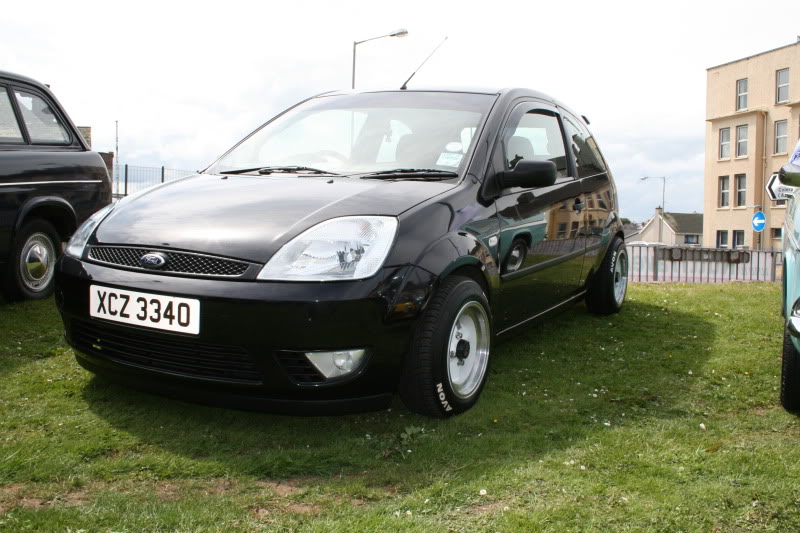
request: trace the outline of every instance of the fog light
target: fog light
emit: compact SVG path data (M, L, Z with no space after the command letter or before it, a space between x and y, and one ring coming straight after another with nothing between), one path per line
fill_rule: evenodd
M350 350L341 350L329 352L306 352L305 356L326 379L344 376L353 372L359 368L366 354L366 349L354 349Z

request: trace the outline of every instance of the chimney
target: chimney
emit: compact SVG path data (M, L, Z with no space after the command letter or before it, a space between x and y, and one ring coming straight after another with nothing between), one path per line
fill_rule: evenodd
M663 216L663 209L660 205L659 207L657 207L655 211L657 216Z

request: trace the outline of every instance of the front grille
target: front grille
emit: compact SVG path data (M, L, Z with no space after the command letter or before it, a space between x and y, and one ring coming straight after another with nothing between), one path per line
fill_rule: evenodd
M211 380L237 383L260 384L263 377L251 360L247 352L238 347L209 344L183 337L157 333L143 334L139 329L127 328L113 329L101 324L75 321L72 326L72 340L81 351L96 356L146 369Z
M301 352L282 352L277 353L278 360L291 379L299 384L313 384L325 382L325 378Z
M180 252L145 248L102 246L91 246L88 258L98 262L145 270L152 272L164 272L211 276L234 277L243 275L250 265L249 263L188 252ZM164 254L167 260L165 265L157 269L144 269L140 263L140 258L150 252L159 252Z

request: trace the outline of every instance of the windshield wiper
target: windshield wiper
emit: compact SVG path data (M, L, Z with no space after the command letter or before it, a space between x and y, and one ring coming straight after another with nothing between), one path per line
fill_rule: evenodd
M340 174L326 170L303 166L290 165L292 166L276 166L258 167L241 169L227 170L220 173L223 174L242 174L252 172L257 172L260 174L264 175L281 172L286 173L292 173L307 172L315 174L334 175L340 175Z
M438 180L459 177L457 172L436 169L416 168L399 168L389 170L377 171L358 175L367 179L437 179Z

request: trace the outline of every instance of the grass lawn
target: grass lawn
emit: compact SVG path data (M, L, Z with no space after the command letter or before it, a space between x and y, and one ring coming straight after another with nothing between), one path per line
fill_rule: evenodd
M777 284L728 284L724 285L634 285L621 315L592 317L581 304L498 346L482 400L471 412L447 421L434 421L409 414L397 401L391 410L357 416L298 418L205 407L149 395L106 383L78 367L61 338L61 324L52 302L0 304L0 531L417 531L425 533L455 531L800 531L800 421L777 404L782 325Z

